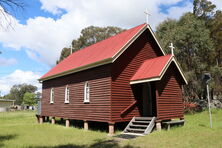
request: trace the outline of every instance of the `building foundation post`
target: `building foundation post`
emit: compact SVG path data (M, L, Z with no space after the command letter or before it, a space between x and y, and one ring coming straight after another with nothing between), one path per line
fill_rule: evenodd
M66 127L70 127L70 120L68 119L66 119L66 125L65 123Z
M44 123L46 121L46 117L44 116L42 116L43 120Z
M113 136L114 134L115 129L114 128L114 124L116 123L111 122L107 124L109 124L109 132L108 136Z
M161 131L161 121L156 121L156 127L157 131Z
M41 116L37 115L36 114L37 123L40 123L39 117Z
M55 124L55 117L52 117L51 122L53 124Z
M88 121L86 120L84 120L84 130L88 130L89 126L88 125Z
M43 124L43 117L41 116L39 116L39 123L42 124Z

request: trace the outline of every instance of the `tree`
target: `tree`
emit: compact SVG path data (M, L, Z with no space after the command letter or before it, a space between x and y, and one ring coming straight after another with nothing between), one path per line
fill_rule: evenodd
M213 4L211 4L213 3L207 0L194 0L193 3L193 14L199 18L204 19L206 21L211 18L214 14L214 9L217 7Z
M214 48L212 40L210 37L210 30L206 26L204 20L198 18L191 13L185 13L178 21L169 19L160 24L157 28L156 33L161 43L165 49L169 49L170 42L173 42L175 46L175 54L184 71L185 71L188 79L188 86L185 86L185 91L186 95L190 98L199 98L203 97L201 78L203 72L207 70L212 65L214 56Z
M214 48L213 47L213 43L210 37L210 32L205 25L204 21L197 19L194 15L190 13L185 13L178 21L169 19L160 24L157 28L157 29L156 33L160 41L164 48L165 49L169 49L168 45L169 47L170 42L173 42L176 48L175 49L175 53L178 59L182 65L183 69L190 71L198 67L197 66L197 65L201 66L200 63L205 63L207 67L207 65L212 61L213 57ZM210 56L206 56L206 54L208 55Z
M169 44L175 40L178 32L177 31L178 25L178 21L173 19L170 19L168 18L158 25L156 29L156 33L158 38L161 43L162 47L164 47L164 48L167 53L170 53Z
M13 85L11 89L10 88L10 92L9 94L5 96L5 98L12 99L16 100L15 101L15 104L21 105L22 104L24 95L26 92L33 93L37 90L37 87L29 84L19 84L17 85Z
M89 26L81 31L81 34L79 38L75 40L72 41L72 52L74 52L91 45L107 38L115 35L123 31L124 30L118 27L109 26L107 27L101 27ZM61 53L60 58L57 62L58 63L64 59L71 54L71 49L66 47L62 49Z
M33 93L26 92L23 97L23 104L26 105L31 106L35 104L36 102L35 98L35 94Z
M222 95L222 82L221 84L222 80L222 67L220 67L217 65L213 66L210 69L211 74L213 79L211 83L210 84L211 89L212 87L211 91L211 95L218 99L221 99Z
M213 39L215 47L215 59L216 65L221 66L222 66L222 11L220 11L218 10L213 17L209 23L209 28L211 32L211 38Z
M11 20L10 16L16 16L17 12L20 10L24 10L25 5L23 1L24 0L0 0L0 20L1 18L0 26L6 26L4 25L2 24L8 24L7 26L11 26Z

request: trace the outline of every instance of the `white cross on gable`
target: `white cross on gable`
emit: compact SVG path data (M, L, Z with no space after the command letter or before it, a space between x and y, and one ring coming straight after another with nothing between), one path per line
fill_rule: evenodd
M146 14L146 22L148 25L149 19L150 14L149 14L147 9L144 13Z
M73 47L71 42L70 49L70 54L72 54L72 51Z
M171 42L169 47L171 50L171 54L174 55L174 48L176 47L174 47L172 42Z

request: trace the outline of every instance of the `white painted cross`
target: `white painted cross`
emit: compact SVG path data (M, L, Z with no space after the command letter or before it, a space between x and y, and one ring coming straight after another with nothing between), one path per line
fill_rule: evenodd
M170 46L171 52L171 53L174 57L174 48L176 47L174 47L172 42L171 41L169 48Z
M149 19L150 14L149 14L147 9L144 13L146 14L146 22L148 25Z

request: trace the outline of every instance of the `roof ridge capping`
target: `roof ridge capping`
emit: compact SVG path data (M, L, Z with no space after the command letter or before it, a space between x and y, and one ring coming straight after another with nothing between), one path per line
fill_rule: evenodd
M163 55L165 55L164 51L157 40L157 39L154 33L151 28L148 24L145 23L129 29L118 34L114 36L112 36L106 39L86 47L82 49L75 52L66 58L40 78L39 81L43 81L47 80L66 75L84 70L114 62L137 38L147 29L149 30L160 49ZM82 58L81 54L83 55L87 53L84 52L90 52L94 51L98 49L97 48L105 48L106 47L105 43L108 43L114 46L114 55L113 53L109 53L105 54L104 53L110 51L105 51L100 49L100 53L105 56L101 58L99 58L93 57L91 61L87 63L88 57L91 57L90 53L89 53L84 57L86 58ZM118 37L119 38L123 38L124 45L123 43L116 43L120 46L113 45L113 42L109 42L113 40L117 42ZM76 58L77 54L80 59L77 60L79 61L76 61L72 60ZM113 56L107 56L107 54L111 54ZM128 39L127 40L124 38L128 37ZM73 62L73 64L69 64ZM99 47L96 48L98 45Z

